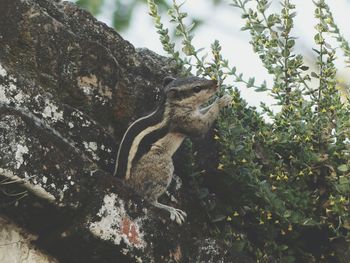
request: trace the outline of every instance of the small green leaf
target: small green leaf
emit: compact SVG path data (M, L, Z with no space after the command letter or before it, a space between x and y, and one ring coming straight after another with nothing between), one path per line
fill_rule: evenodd
M295 44L295 40L291 39L292 40L288 40L287 45L288 48L292 48Z
M265 30L265 26L264 26L261 24L256 23L256 24L253 25L253 29L258 33L260 34L261 33Z
M342 172L346 172L350 169L349 168L347 164L343 164L337 167L338 171Z
M286 210L283 215L284 218L289 218L291 216L292 212L290 210Z
M311 49L315 52L315 53L320 54L320 51L314 48Z
M249 87L253 87L255 82L255 78L253 77L254 78L249 78L247 86Z
M323 44L324 43L324 39L320 33L317 33L314 37L315 43L319 45L319 44Z

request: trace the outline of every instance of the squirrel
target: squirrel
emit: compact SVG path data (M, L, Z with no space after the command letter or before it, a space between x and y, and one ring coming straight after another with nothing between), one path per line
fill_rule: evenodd
M158 199L166 190L172 179L174 169L172 157L187 136L204 136L217 118L221 109L229 105L232 99L228 94L216 99L212 104L204 108L201 106L207 103L214 96L218 89L216 81L197 77L190 77L175 79L167 76L164 80L164 87L162 99L157 109L148 115L138 119L129 126L123 137L119 147L114 175L124 178L126 184L137 193L156 207L169 211L171 220L175 220L179 224L183 223L187 214L183 211L170 206L159 203Z

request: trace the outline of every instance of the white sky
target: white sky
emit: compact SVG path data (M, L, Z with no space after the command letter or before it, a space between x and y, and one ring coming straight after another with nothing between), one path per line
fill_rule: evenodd
M188 12L191 16L203 19L206 22L196 30L193 42L196 48L206 47L208 52L210 52L209 46L215 39L219 40L223 48L222 53L230 62L232 66L236 66L238 72L242 72L246 78L255 76L257 84L267 79L268 84L272 84L272 77L267 74L258 57L254 52L249 42L250 40L248 32L239 30L245 22L240 18L239 10L229 5L231 1L227 0L227 5L223 4L215 7L210 1L204 0L187 0L182 10ZM125 32L119 32L122 36L136 47L146 47L160 54L166 55L162 48L151 17L148 14L148 10L146 5L139 5L134 12L129 29ZM312 60L312 55L311 48L314 47L313 38L315 33L314 26L316 22L314 18L314 5L312 0L295 0L291 3L297 4L297 16L295 19L295 27L292 34L298 38L296 48L297 53L307 54L306 58ZM336 22L345 36L350 42L349 22L350 4L350 0L328 0L327 2L331 8ZM239 86L243 97L247 100L250 105L258 106L262 100L267 103L273 103L272 99L267 94L261 93L256 93L252 90ZM102 12L98 19L110 25L112 20L114 7L114 0L105 0ZM349 80L350 73L350 69L346 68L342 60L342 52L339 50L338 56L340 57L338 65L339 73L343 78ZM278 0L273 0L272 10L279 10L280 6ZM161 21L168 26L168 16L164 14Z

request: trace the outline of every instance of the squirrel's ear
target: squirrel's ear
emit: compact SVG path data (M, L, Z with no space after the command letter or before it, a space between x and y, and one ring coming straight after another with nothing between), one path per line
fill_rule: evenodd
M168 76L164 78L163 81L163 86L165 87L173 81L176 79L170 76Z

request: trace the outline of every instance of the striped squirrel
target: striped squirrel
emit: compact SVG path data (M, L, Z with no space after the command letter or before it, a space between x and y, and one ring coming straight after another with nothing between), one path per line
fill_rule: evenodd
M227 95L217 99L210 105L204 108L200 107L204 104L216 93L217 89L216 81L197 77L191 77L175 79L167 76L164 80L164 93L161 101L157 109L148 115L138 119L129 126L123 137L119 147L114 175L124 178L126 183L137 193L156 207L170 211L170 218L180 224L185 221L186 213L181 210L162 204L157 201L160 196L164 193L171 182L174 170L172 156L184 140L186 136L204 136L208 131L218 116L220 109L228 105L231 101L231 97Z

